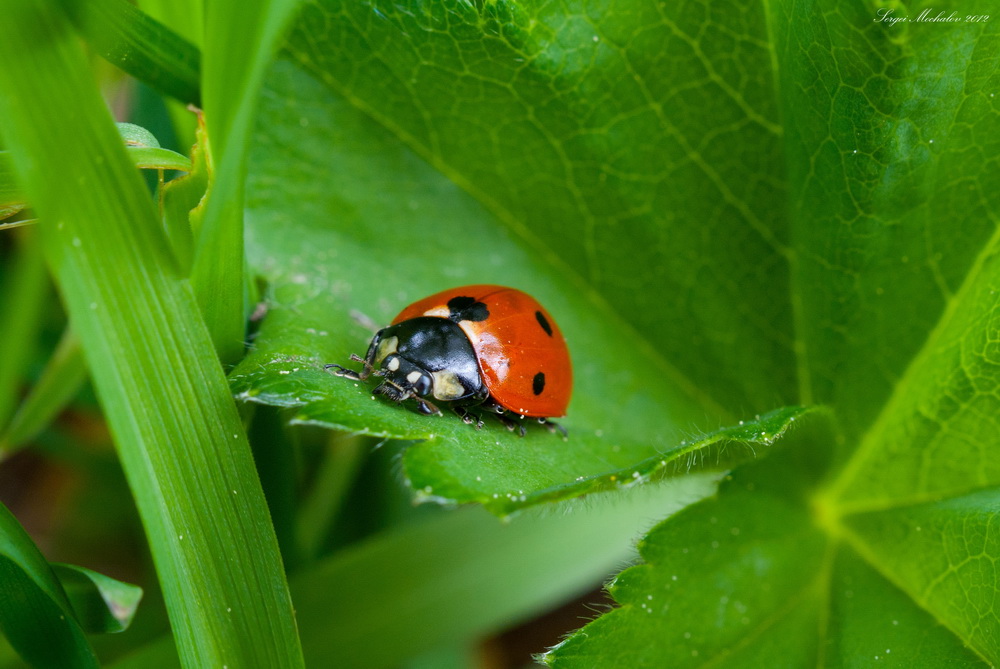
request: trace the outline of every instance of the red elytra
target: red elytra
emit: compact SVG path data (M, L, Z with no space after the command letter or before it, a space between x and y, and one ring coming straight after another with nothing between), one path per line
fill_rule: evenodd
M403 309L392 321L392 325L421 316L437 317L454 320L470 340L477 357L482 376L492 398L509 411L529 417L560 417L565 415L572 393L572 367L566 343L554 319L533 297L517 289L497 285L483 284L449 289L419 300Z

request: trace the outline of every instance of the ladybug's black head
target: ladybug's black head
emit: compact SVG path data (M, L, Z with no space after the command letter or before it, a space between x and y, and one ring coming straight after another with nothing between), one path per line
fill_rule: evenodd
M396 354L390 354L383 359L380 368L382 375L388 384L397 389L404 395L403 399L414 395L424 397L431 393L433 388L433 379L427 371L410 361Z
M483 402L488 393L481 378L476 355L468 338L457 324L447 319L432 317L421 317L407 320L380 330L372 340L366 359L375 374L384 378L383 383L373 391L400 402L412 398L417 399L417 409L424 413L439 413L426 398L440 401L470 404Z

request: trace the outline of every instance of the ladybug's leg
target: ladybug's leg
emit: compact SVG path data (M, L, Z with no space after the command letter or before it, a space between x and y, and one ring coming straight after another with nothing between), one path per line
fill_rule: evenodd
M420 412L426 415L440 415L441 411L435 405L428 401L417 396L413 396L417 404L417 407Z
M563 426L557 423L553 422L546 418L538 418L538 422L543 425L553 434L560 432L564 441L568 440L568 432Z
M488 398L479 406L496 417L502 425L512 432L517 430L521 437L526 436L526 429L523 422L514 419L515 417L522 418L519 414L511 412L491 398Z
M377 370L374 370L370 362L366 359L356 354L351 354L351 360L363 363L363 368L360 373L355 371L333 363L324 365L324 369L334 369L335 375L356 380L364 381L373 373L379 375Z
M360 373L334 363L324 365L324 369L328 370L333 369L333 373L334 375L355 380L364 380Z
M527 432L523 421L515 420L510 416L518 414L512 414L506 410L502 413L498 412L497 416L500 421L509 431L513 431L517 430L520 437L525 437Z
M479 415L469 411L466 407L454 406L453 410L458 416L462 418L463 422L470 425L475 425L476 429L481 429L484 424L483 418Z

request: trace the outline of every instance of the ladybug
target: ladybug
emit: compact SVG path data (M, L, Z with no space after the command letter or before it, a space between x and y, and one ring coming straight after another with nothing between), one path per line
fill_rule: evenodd
M523 437L526 428L515 419L532 418L565 435L565 430L547 419L565 415L572 391L572 368L566 344L554 320L533 297L517 289L494 285L473 285L446 290L414 302L402 310L389 325L375 333L364 359L354 353L350 359L364 364L360 373L336 364L325 365L337 375L362 381L373 375L384 379L373 391L400 403L413 398L418 411L429 416L441 413L434 402L446 403L468 423L482 428L483 418L473 411L480 409L497 416L511 431L517 428Z

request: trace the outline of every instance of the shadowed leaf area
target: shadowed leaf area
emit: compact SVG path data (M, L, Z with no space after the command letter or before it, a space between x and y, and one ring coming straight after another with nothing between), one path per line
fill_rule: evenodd
M336 2L308 3L264 90L248 181L247 247L251 269L266 282L266 311L248 356L229 376L241 399L294 408L293 421L418 442L403 456L402 474L420 499L482 503L496 513L703 468L728 468L773 449L771 443L812 406L830 408L792 432L770 456L736 471L715 496L665 520L642 541L643 564L621 574L610 590L622 607L596 620L544 658L555 666L805 666L886 663L896 666L986 666L1000 661L1000 621L994 604L1000 398L1000 243L997 232L1000 191L1000 21L917 22L921 6L893 10L914 20L890 25L859 1L821 8L792 3ZM322 367L364 353L373 333L412 301L447 288L482 283L510 285L532 294L554 316L568 343L576 375L565 441L534 424L521 439L494 420L477 431L452 415L425 417L369 393L373 386L333 376ZM975 6L934 7L973 15Z

